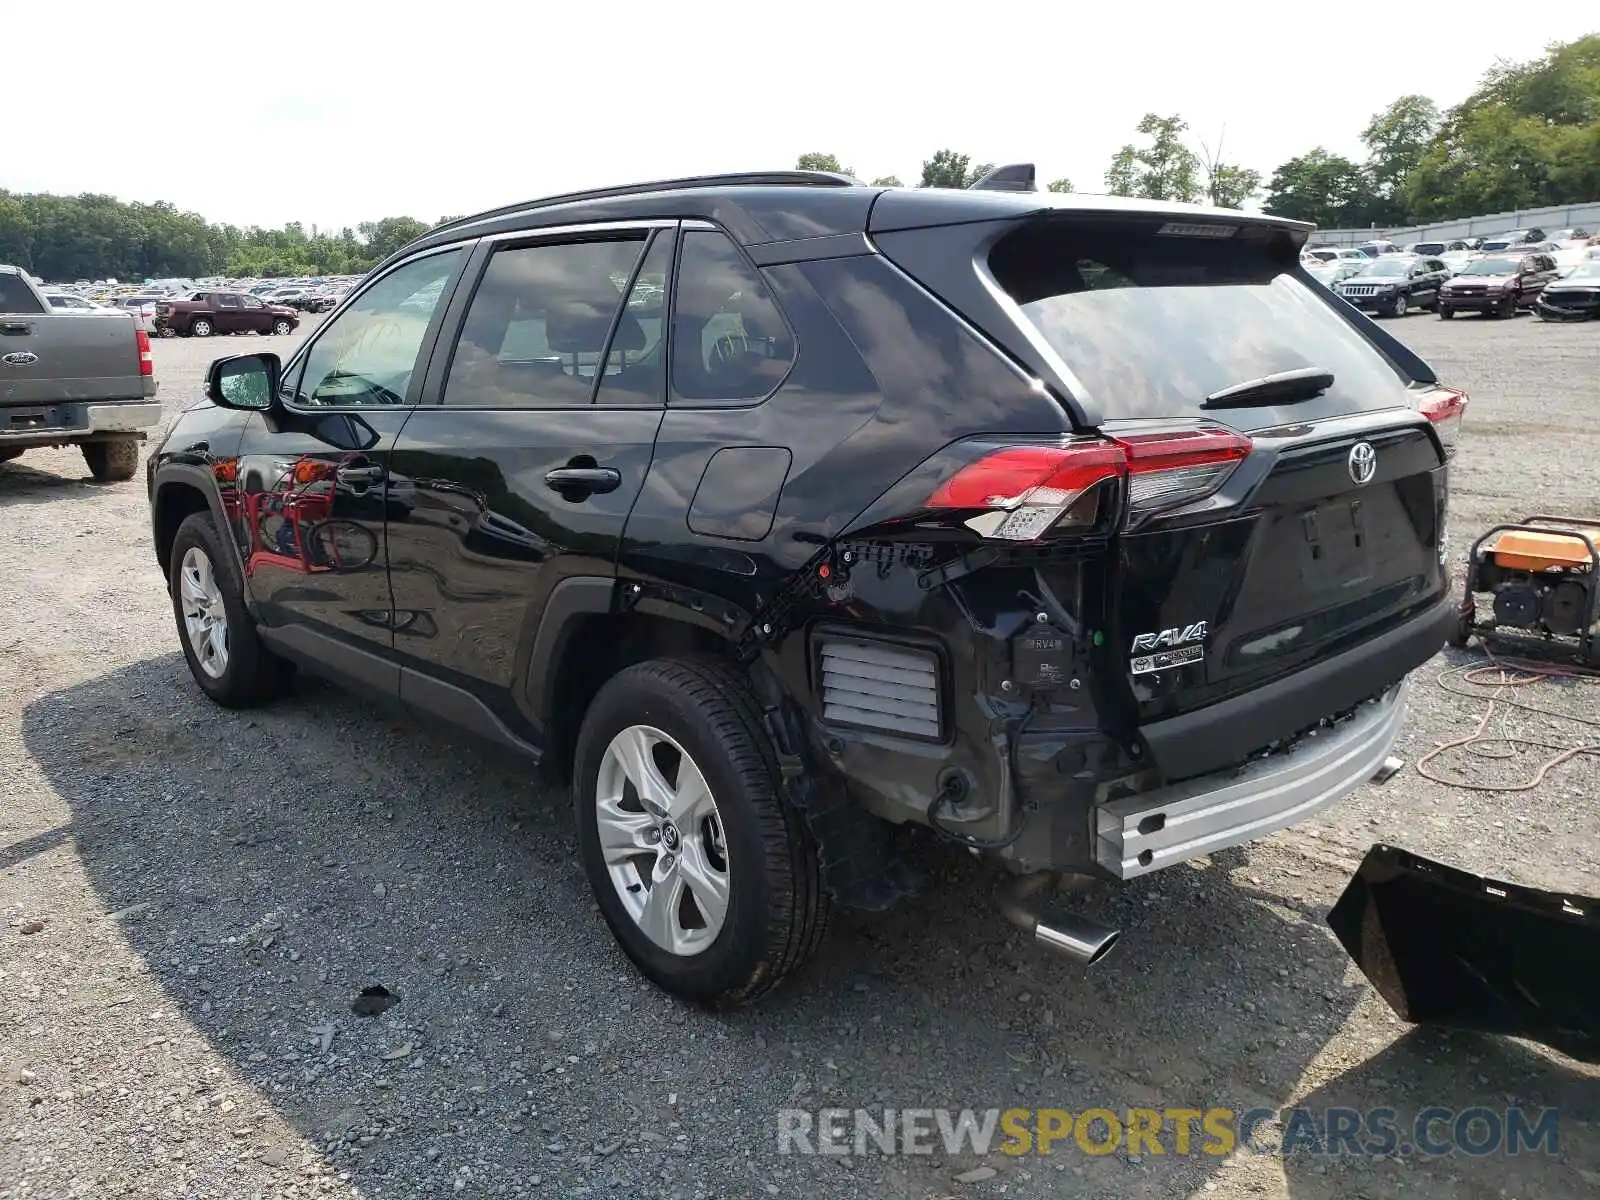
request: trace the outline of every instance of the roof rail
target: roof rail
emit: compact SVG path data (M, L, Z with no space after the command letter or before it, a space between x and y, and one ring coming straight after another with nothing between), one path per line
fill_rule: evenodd
M662 191L700 188L746 186L803 186L836 187L860 186L860 181L840 173L806 170L731 173L691 177L613 186L567 193L510 204L443 223L429 232L434 233L528 210L590 200L597 200Z

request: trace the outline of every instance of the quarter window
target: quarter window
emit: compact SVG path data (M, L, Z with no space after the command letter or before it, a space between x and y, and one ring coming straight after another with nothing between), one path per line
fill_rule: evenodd
M590 405L606 358L606 349L645 245L644 235L633 238L533 245L500 250L491 259L473 297L453 355L443 394L444 404L473 407L547 408ZM623 320L621 333L629 355L646 351L643 332L636 324Z
M319 334L292 389L294 402L306 406L395 405L406 404L413 370L445 288L456 272L462 254L459 249L417 259L385 275L365 291Z
M708 230L686 231L679 267L672 331L672 372L675 397L686 402L757 400L771 393L785 377L794 358L794 338L760 276L725 234Z

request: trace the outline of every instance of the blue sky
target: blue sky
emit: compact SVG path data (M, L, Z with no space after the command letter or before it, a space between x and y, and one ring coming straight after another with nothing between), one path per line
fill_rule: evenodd
M230 223L341 225L401 213L428 219L578 187L717 171L787 167L804 150L832 151L864 177L894 173L914 183L922 160L945 145L988 161L1036 161L1044 180L1067 175L1083 190L1100 190L1107 161L1146 111L1181 114L1211 144L1226 130L1225 157L1263 171L1317 144L1356 156L1365 119L1401 92L1422 89L1445 106L1463 99L1497 58L1519 60L1600 26L1559 5L1528 21L1445 3L1353 4L1319 20L1307 6L1237 2L1144 5L885 3L808 0L713 5L615 0L608 4L559 5L459 0L442 6L334 0L269 9L233 2L195 10L92 0L15 2L6 17L8 95L38 94L26 136L11 139L0 181L9 190L98 191L130 200L164 200Z

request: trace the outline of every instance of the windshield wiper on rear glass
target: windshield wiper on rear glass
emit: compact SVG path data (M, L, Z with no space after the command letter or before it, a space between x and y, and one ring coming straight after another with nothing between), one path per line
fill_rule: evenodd
M1207 396L1203 407L1216 408L1262 406L1278 402L1292 402L1308 399L1320 394L1333 385L1335 377L1331 371L1317 367L1306 367L1276 373L1225 387Z

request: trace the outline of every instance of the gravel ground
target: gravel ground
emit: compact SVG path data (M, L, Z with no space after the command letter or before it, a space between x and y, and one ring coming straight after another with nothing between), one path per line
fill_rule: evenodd
M1524 1042L1413 1029L1391 1016L1331 939L1322 919L1369 843L1383 840L1484 873L1600 897L1600 774L1594 760L1569 762L1533 792L1470 792L1404 773L1308 824L1246 848L1083 897L1087 910L1128 930L1117 956L1088 973L1043 954L995 915L993 871L956 853L928 851L926 897L884 917L845 917L817 963L755 1010L713 1016L668 1000L640 981L609 939L575 861L567 800L443 733L312 682L272 709L236 716L209 705L188 679L149 540L142 482L94 487L76 452L56 450L0 467L0 998L0 1196L700 1196L910 1197L1113 1195L1536 1197L1593 1195L1600 1182L1600 1072ZM1055 1153L1047 1157L804 1157L777 1153L779 1107L1235 1107L1291 1105L1561 1107L1559 1155L1409 1160ZM1411 317L1392 326L1473 397L1454 496L1455 538L1526 509L1595 513L1600 327ZM1485 701L1447 693L1438 676L1478 657L1450 652L1417 673L1403 756L1471 733ZM172 411L193 397L215 342L157 342L162 395ZM1434 767L1506 783L1526 778L1548 750L1502 759L1444 757ZM1593 686L1550 682L1517 694L1556 713L1600 718ZM1509 709L1504 730L1562 746L1586 739L1581 724ZM379 982L402 998L381 1016L353 1016L352 998Z

